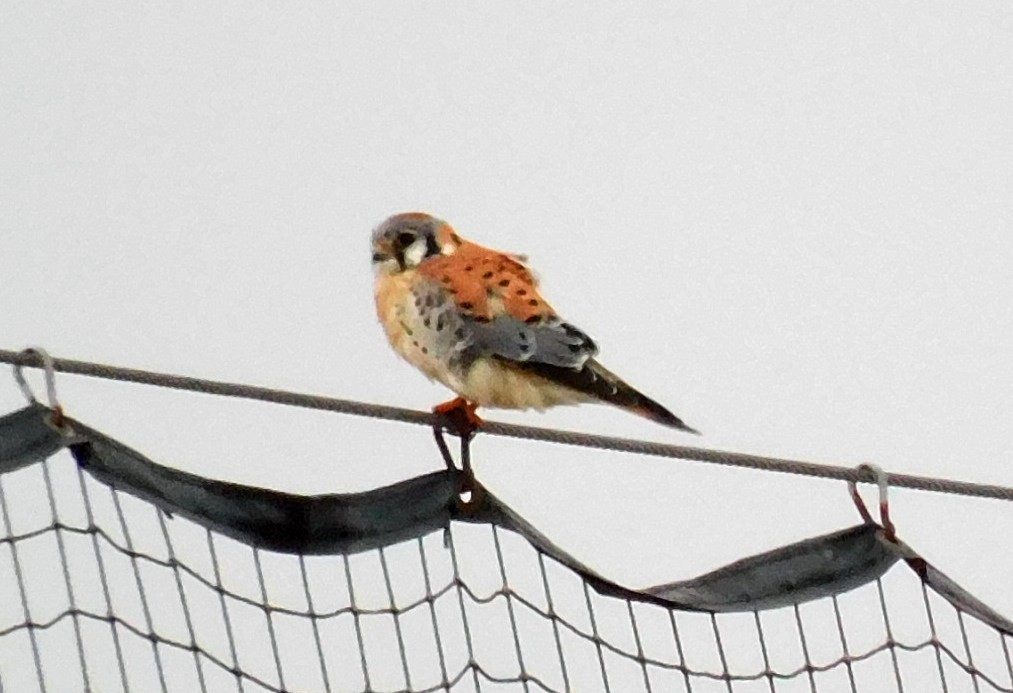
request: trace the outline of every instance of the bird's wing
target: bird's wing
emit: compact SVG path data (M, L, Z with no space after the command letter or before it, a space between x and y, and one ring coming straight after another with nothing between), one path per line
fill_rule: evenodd
M492 356L518 365L535 364L570 369L580 369L586 361L597 353L597 347L589 336L574 326L562 321L540 294L533 273L516 258L465 241L453 254L431 258L419 265L419 272L440 285L452 301L468 329L471 348L476 356Z
M451 304L464 333L458 349L472 358L494 357L520 370L589 396L630 410L640 415L679 429L695 432L663 406L639 392L593 359L599 350L593 340L581 330L562 320L540 294L533 273L517 258L464 241L453 254L434 257L420 264L418 269L434 286L439 285Z

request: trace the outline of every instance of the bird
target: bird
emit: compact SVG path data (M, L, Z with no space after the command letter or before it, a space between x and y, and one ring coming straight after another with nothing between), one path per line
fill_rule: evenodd
M477 407L544 410L554 406L596 402L610 404L669 427L691 433L699 433L658 402L641 393L596 361L598 346L584 331L563 320L541 295L535 277L524 256L497 251L466 240L446 222L427 213L413 212L392 215L373 229L371 239L375 302L378 318L394 351L432 380L438 381L457 394L456 398L433 408L434 413L457 419L459 426L474 432L484 423L476 413Z

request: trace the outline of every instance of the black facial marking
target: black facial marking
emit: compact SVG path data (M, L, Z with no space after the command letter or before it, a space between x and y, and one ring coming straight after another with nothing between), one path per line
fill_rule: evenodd
M441 251L434 235L426 235L426 257L431 257L439 255Z
M402 232L397 235L396 242L399 248L403 249L410 245L415 239L415 235L409 232Z

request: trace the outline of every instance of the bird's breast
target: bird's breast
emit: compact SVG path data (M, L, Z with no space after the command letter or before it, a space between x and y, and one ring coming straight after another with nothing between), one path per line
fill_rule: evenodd
M467 333L463 328L462 321L443 289L410 271L388 276L378 276L375 285L375 298L378 317L394 350L428 377L442 383L459 392L463 360L463 353L467 346Z

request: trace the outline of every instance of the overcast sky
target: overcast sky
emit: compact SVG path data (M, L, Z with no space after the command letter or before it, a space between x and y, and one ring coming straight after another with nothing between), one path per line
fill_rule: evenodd
M1013 7L1007 2L808 3L770 0L760 3L533 3L311 3L265 4L3 3L0 21L0 348L42 345L58 356L425 409L451 397L391 353L374 316L368 241L371 228L391 213L420 209L442 217L479 244L527 254L556 310L597 339L602 362L704 433L698 440L604 406L545 413L485 412L486 418L848 465L874 461L891 471L1013 485L1013 39ZM857 521L843 484L481 437L472 453L481 480L554 540L611 578L637 587L688 577L734 559ZM69 413L170 466L221 479L304 494L368 489L434 469L441 464L425 429L64 376L58 386ZM1001 502L895 491L893 511L901 536L963 585L1007 615L1013 614L1013 511ZM22 404L12 379L0 396L5 412Z

